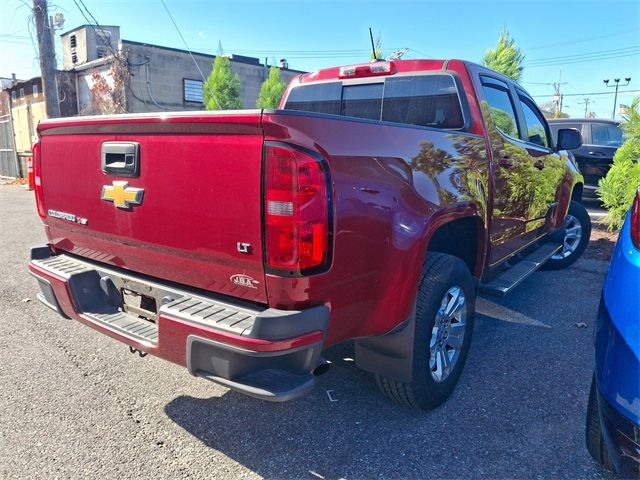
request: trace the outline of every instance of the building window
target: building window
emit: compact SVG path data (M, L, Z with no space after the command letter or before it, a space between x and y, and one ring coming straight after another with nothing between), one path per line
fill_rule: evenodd
M198 80L183 79L184 102L188 102L202 104L203 102L203 82Z
M77 54L76 53L72 53L71 58L73 64L79 63L78 62Z
M34 98L38 98L39 94L38 85L33 85L32 89Z
M77 41L76 36L75 34L70 36L70 47L72 48L76 48L77 46Z
M25 93L24 88L21 88L20 91L20 98L23 99L25 98Z
M106 57L111 46L111 32L103 30L96 30L97 57L100 58Z
M12 102L15 102L16 100L16 91L12 91L11 94L11 98Z

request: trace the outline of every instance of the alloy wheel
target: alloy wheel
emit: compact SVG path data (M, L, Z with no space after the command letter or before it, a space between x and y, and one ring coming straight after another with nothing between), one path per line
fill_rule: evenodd
M465 295L461 287L453 285L445 294L438 309L431 335L429 365L431 376L437 382L441 382L447 379L453 370L460 356L464 341L467 316L467 308Z

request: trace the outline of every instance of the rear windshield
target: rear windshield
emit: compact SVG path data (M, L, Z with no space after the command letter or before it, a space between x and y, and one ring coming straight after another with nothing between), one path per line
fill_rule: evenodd
M422 75L387 78L379 83L353 84L344 85L340 82L304 85L296 87L290 91L284 109L339 115L445 129L463 129L464 122L459 95L454 79L449 75Z

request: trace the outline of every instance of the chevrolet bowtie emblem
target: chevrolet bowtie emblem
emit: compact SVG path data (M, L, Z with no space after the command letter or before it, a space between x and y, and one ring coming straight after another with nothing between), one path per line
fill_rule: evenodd
M143 198L144 189L138 188L128 187L128 182L124 181L113 181L111 185L102 186L101 199L108 201L112 201L117 208L128 208L134 205L140 205Z

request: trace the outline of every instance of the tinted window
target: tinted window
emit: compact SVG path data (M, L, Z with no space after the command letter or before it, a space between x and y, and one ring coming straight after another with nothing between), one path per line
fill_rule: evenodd
M550 123L549 125L553 132L556 133L560 129L576 129L580 132L582 132L582 126L581 124L571 123L567 123L561 122L563 123Z
M462 113L456 87L453 78L447 75L427 75L425 76L417 76L399 77L387 80L385 85L383 111L382 119L387 121L440 128L462 128L464 124Z
M383 83L373 84L355 85L343 87L342 96L342 115L375 120L381 120Z
M464 128L464 120L457 88L451 75L430 75L387 78L381 83L353 84L343 85L339 82L320 84L303 85L293 88L290 92L284 108L310 112L327 113L369 119L440 128Z
M285 108L288 109L339 115L340 114L341 94L342 87L340 82L317 84L293 88L290 92L287 100Z
M518 131L515 111L508 88L506 83L487 77L482 77L483 90L487 101L490 107L493 121L496 127L506 134L518 139Z
M519 97L522 110L524 114L526 124L525 129L525 136L524 140L544 147L549 147L545 125L545 121L531 100L521 95Z
M591 125L592 143L593 145L597 145L617 147L621 145L623 140L622 130L618 127L614 125L603 125L595 123Z
M576 129L582 133L582 125L577 123L566 123L563 122L559 123L549 123L549 127L553 138L553 145L556 145L557 143L558 130L563 129Z

